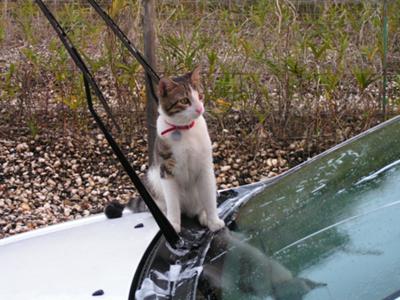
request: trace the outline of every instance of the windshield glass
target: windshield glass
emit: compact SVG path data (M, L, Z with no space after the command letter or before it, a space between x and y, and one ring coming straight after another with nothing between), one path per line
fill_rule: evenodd
M398 119L304 166L297 171L280 179L240 208L231 231L226 230L217 235L211 245L199 286L199 295L211 295L218 299L382 299L400 289L400 198L400 123Z

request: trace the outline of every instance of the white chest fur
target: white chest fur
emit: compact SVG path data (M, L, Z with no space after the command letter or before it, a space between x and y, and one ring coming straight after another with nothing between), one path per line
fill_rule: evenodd
M199 117L192 128L184 130L178 130L179 134L179 139L174 133L174 131L168 133L164 135L160 135L163 131L171 127L161 115L158 119L157 129L160 137L167 142L170 147L176 162L176 170L175 175L177 180L182 183L194 180L198 173L204 171L205 168L212 168L212 147L206 123L202 115Z
M179 130L179 138L174 137L173 131L161 134L172 127L161 114L157 121L157 131L160 138L170 146L175 163L172 177L163 179L159 176L160 172L157 166L149 170L148 177L152 186L156 193L166 204L167 216L177 232L180 232L180 218L181 212L189 216L197 216L200 222L203 226L207 226L210 230L215 231L223 227L225 223L218 216L216 206L216 186L212 158L212 149L211 142L205 120L202 115L196 119L193 127L189 129Z

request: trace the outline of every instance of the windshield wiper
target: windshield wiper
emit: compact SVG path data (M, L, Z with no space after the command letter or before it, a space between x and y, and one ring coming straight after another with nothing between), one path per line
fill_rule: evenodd
M123 32L113 20L98 4L95 0L87 0L90 4L95 10L103 19L107 25L114 33L118 37L122 43L127 49L132 56L141 64L145 71L146 78L152 98L158 103L158 98L155 92L153 83L159 84L160 77L144 57L143 55L127 37Z
M152 67L146 60L142 54L135 46L127 37L118 26L112 19L98 4L95 0L87 0L90 4L95 10L103 19L107 25L121 41L123 44L132 55L143 67L146 72L151 78L155 83L159 83L160 77Z
M108 106L104 96L100 90L94 78L66 33L59 23L42 0L35 0L37 4L48 20L57 34L75 64L80 70L83 76L86 95L89 110L108 142L126 172L153 216L168 243L173 247L178 247L183 244L180 238L168 220L159 208L134 170L103 122L94 109L91 94L91 87L100 100L106 110ZM145 73L152 79L154 75L156 81L159 77L143 57L140 52L136 50L139 56L135 57L141 64L145 63ZM132 45L124 34L127 43ZM117 27L113 21L113 27ZM119 27L117 31L122 33ZM149 72L154 73L149 75ZM132 47L133 50L137 48ZM95 3L94 1L89 1Z

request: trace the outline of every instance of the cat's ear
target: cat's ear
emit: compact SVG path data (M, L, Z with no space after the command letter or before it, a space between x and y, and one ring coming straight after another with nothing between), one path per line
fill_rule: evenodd
M165 78L161 78L158 85L159 95L162 97L166 97L170 91L171 91L178 85L174 81L168 78L164 77Z
M190 76L191 82L194 85L196 85L200 84L201 78L201 67L200 65L196 67L191 73L191 78Z

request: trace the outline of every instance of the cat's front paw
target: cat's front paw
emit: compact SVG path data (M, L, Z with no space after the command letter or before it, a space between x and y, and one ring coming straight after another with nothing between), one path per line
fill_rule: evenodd
M215 232L225 227L225 225L224 221L219 218L211 220L208 220L207 228L208 227L210 231Z

